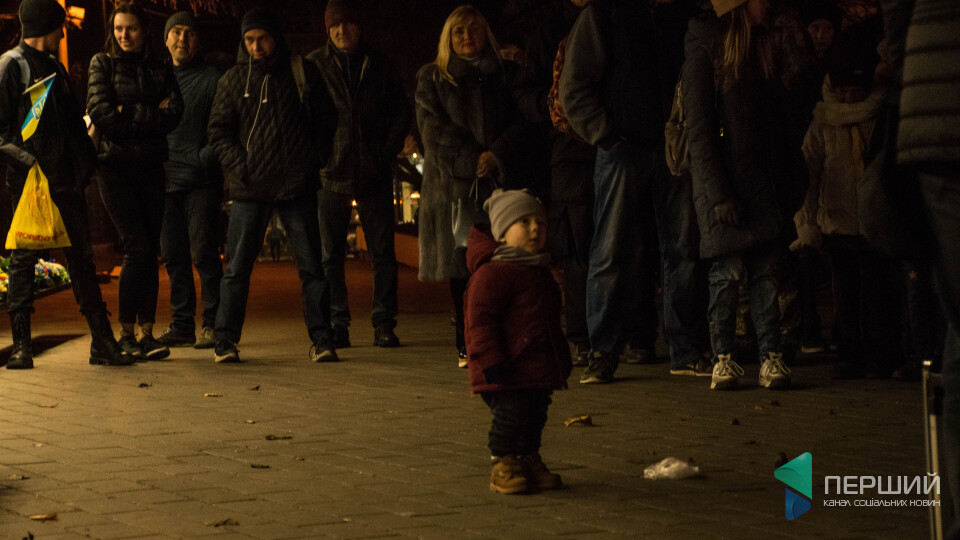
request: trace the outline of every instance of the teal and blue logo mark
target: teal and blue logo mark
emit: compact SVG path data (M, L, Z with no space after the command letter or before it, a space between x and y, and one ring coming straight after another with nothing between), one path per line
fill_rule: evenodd
M789 489L785 489L785 517L790 520L797 518L810 510L813 493L812 484L812 464L813 458L811 453L806 452L775 470L774 476L778 480L787 485Z

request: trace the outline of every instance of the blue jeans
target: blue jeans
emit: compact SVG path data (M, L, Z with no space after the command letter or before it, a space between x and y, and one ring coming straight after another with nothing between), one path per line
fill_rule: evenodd
M677 368L698 360L706 347L706 305L707 291L706 280L699 261L698 232L692 194L692 178L688 175L674 177L666 172L665 166L662 172L658 171L653 182L652 192L661 256L662 292L664 330L670 349L671 368Z
M332 343L332 331L330 324L328 287L323 273L316 198L310 196L276 203L244 201L235 201L231 208L227 239L228 263L220 286L220 304L216 315L215 334L216 341L227 340L237 344L240 340L253 266L262 246L267 225L273 211L276 210L284 227L297 266L302 288L302 307L309 336L312 342Z
M374 286L371 320L374 327L384 324L395 328L395 318L398 313L398 273L394 243L394 212L391 194L385 196L356 198L357 207L368 251L373 264ZM331 323L338 326L349 326L351 318L349 309L344 267L347 230L349 222L353 197L321 189L318 196L320 228L323 250L323 268L330 287Z
M715 363L719 354L731 354L735 348L734 344L739 282L746 279L751 315L756 332L760 358L771 352L779 352L779 324L778 287L776 277L777 254L774 243L766 243L749 249L715 258L709 272L710 297L708 311L709 327Z
M942 373L944 386L943 417L943 445L941 462L945 464L946 472L945 480L953 497L954 509L954 527L960 528L960 248L957 243L960 238L960 170L954 166L933 168L921 171L918 176L926 211L927 221L932 231L932 261L936 288L948 323L947 337L944 347Z
M200 279L203 327L214 327L220 296L220 282L223 272L219 254L221 188L217 186L174 191L166 194L161 242L161 253L170 283L170 304L172 315L171 328L192 333L195 329L196 293L193 276L193 266L195 266Z
M648 256L645 225L641 210L641 196L649 189L659 161L663 160L662 152L654 148L637 146L627 142L622 142L610 150L598 149L594 179L595 194L594 213L595 230L591 244L587 284L586 317L592 350L604 353L616 353L629 336L628 332L631 328L656 326L656 321L630 321L636 302L631 300L631 293L638 289L637 276L632 265L637 259Z

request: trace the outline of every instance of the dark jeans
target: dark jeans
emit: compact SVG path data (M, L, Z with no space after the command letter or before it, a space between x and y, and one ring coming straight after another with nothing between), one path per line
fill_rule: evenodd
M659 171L654 177L651 191L656 219L661 260L663 317L665 335L670 348L671 367L676 368L698 360L702 352L707 349L707 325L706 321L707 289L705 273L699 260L699 234L697 226L692 193L692 180L690 176L675 177L663 171Z
M215 324L215 339L236 343L240 341L253 265L262 247L268 222L275 209L286 231L290 249L293 253L301 283L302 307L309 336L312 342L330 343L333 337L330 322L328 288L322 266L320 237L317 216L316 198L311 196L276 203L245 201L234 201L231 208L227 238L227 250L229 258L221 284L220 301Z
M355 199L368 251L373 264L374 286L371 320L374 327L384 324L395 327L395 318L398 313L398 272L394 244L394 219L392 195ZM353 197L322 189L318 192L319 222L323 251L323 267L330 289L331 320L333 325L348 327L351 319L348 303L344 266L346 250L346 239Z
M510 455L524 455L540 452L542 431L547 421L547 411L551 401L551 390L515 390L502 392L489 392L481 394L483 399L490 409L493 416L488 438L488 445L492 455L498 457Z
M797 257L797 291L801 322L800 338L801 342L816 341L822 339L822 321L819 314L817 300L817 273L822 263L822 258L818 250L811 248L800 248Z
M97 279L87 219L87 209L84 193L64 192L51 192L51 199L59 210L66 230L71 243L70 247L62 248L71 278L71 284L74 295L82 314L89 315L106 311ZM31 250L12 250L8 274L7 308L9 313L24 312L34 312L33 303L35 268L40 252ZM15 209L21 195L17 192L12 194L13 207Z
M196 267L200 280L201 298L203 306L201 319L203 327L214 327L220 296L220 283L223 273L219 255L220 213L222 190L218 185L171 192L167 192L161 238L161 252L170 283L170 304L172 315L171 328L192 333L195 329L196 295L192 266Z
M944 348L942 372L945 391L943 405L943 434L942 463L946 464L946 482L953 496L954 527L960 526L960 168L953 164L920 171L918 178L924 201L927 221L932 232L932 261L936 287L948 324L947 337Z
M825 235L824 244L831 256L833 272L834 293L843 339L839 345L838 354L840 361L864 365L873 365L883 370L899 365L897 354L900 334L899 283L894 278L892 260L872 248L862 237L843 235Z
M119 164L101 164L99 179L100 192L105 207L120 235L123 248L123 261L118 285L119 307L118 319L122 323L137 323L142 324L155 322L159 283L158 256L164 209L165 191L165 173L161 164L157 163Z
M936 298L933 290L932 271L927 261L917 262L903 261L901 264L903 271L906 312L906 330L907 340L904 344L905 354L910 360L919 363L923 361L940 357L946 329L944 319L939 302Z
M610 150L598 149L594 180L595 193L594 214L595 229L591 245L587 285L587 321L592 349L603 353L616 353L628 337L629 328L656 326L656 320L639 323L629 320L637 302L631 299L631 292L637 290L637 273L631 271L631 263L648 255L647 234L641 208L641 197L649 189L659 163L663 161L662 150L622 142Z
M590 241L593 233L592 207L585 204L563 203L553 203L551 208L550 233L548 237L553 243L552 254L563 263L565 332L568 340L588 350L590 345L586 316L586 296Z
M464 308L464 296L468 281L467 279L451 278L450 283L451 295L453 300L455 316L456 348L460 351L465 351L465 331Z
M710 334L715 362L717 355L734 353L736 315L739 297L739 282L746 280L751 316L757 336L758 347L761 358L770 352L779 352L779 309L777 296L778 290L776 275L777 254L775 244L770 242L746 250L718 257L713 260L709 275L710 295L708 314Z

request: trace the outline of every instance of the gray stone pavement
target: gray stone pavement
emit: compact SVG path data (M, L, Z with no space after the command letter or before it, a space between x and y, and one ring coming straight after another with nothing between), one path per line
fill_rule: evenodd
M794 366L795 390L775 393L756 387L757 365L747 365L746 389L726 393L710 392L707 378L669 376L666 364L621 367L616 384L584 387L571 377L571 389L555 393L542 452L547 463L563 476L566 489L518 497L488 492L489 458L485 446L490 414L481 400L470 395L465 370L456 369L446 284L417 284L415 270L401 269L400 349L373 348L369 317L370 272L360 260L348 262L354 312L353 347L341 351L341 364L313 364L307 360L308 342L301 315L296 272L289 263L258 264L254 276L239 365L215 365L210 350L175 349L169 360L121 368L87 366L88 337L69 292L38 301L33 333L44 349L31 372L0 371L0 538L72 539L77 538L426 538L431 539L640 538L663 539L748 538L922 538L928 533L925 507L823 507L825 475L915 476L924 474L920 385L881 381L831 382L826 358L804 358ZM772 475L780 451L792 458L807 450L814 455L814 509L792 522L784 518L784 487ZM694 460L703 472L697 479L656 481L643 479L644 468L668 456ZM595 425L564 427L564 419L590 414ZM10 345L9 325L0 321L0 347ZM116 307L116 284L103 286L109 306ZM29 517L52 513L57 519L37 522ZM158 329L169 319L165 308L160 308ZM161 307L168 291L162 282Z

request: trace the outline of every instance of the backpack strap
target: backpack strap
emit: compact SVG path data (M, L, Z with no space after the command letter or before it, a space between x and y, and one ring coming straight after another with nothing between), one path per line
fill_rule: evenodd
M305 102L305 98L309 91L304 70L303 59L302 55L295 55L291 57L291 67L295 83L297 88L301 103Z
M7 64L11 61L16 61L19 66L20 72L20 82L23 88L21 92L30 86L31 80L31 75L29 66L27 60L17 48L13 48L0 55L0 71L6 68Z

